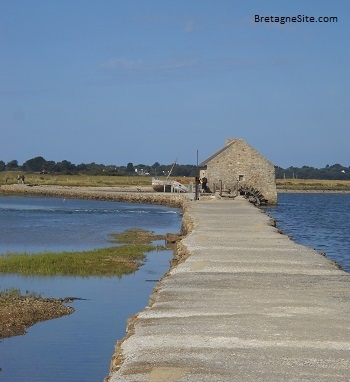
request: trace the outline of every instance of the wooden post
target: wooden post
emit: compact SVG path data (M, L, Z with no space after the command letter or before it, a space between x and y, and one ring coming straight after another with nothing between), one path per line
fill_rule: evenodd
M197 175L195 178L195 200L198 200L198 190L199 178Z

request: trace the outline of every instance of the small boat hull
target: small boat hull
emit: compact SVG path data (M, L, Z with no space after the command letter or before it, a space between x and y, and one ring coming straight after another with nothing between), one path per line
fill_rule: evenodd
M155 192L179 192L181 193L188 192L188 188L182 184L176 181L172 180L161 180L154 178L152 180L152 186Z
M172 186L172 182L167 180L163 181L163 180L156 179L152 179L152 186L155 192L171 192Z

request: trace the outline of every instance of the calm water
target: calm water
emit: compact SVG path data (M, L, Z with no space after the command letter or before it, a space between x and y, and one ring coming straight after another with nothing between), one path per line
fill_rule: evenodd
M277 223L277 227L298 243L314 248L320 252L326 253L327 257L339 263L344 270L350 273L350 194L322 194L292 193L278 195L278 205L274 207L263 208L270 216L275 218Z
M68 304L75 308L75 313L69 316L37 324L30 328L26 335L3 340L0 344L0 381L49 381L53 382L86 381L102 381L109 371L109 365L116 341L124 337L127 318L146 307L156 281L169 269L169 262L172 256L172 251L148 253L146 263L135 274L119 278L33 277L23 277L15 275L0 275L0 290L11 287L19 288L22 292L35 291L46 297L61 297L72 296L86 299ZM166 207L122 203L49 198L13 197L0 197L0 254L25 251L29 252L65 250L82 250L111 245L108 241L110 233L120 232L130 228L143 228L162 234L168 232L179 233L181 224L180 210Z
M123 203L53 198L17 197L16 196L0 197L0 255L9 252L38 252L48 250L83 250L106 246L109 234L123 231L130 228L134 228L135 224L152 231L156 230L161 233L169 232L173 223L178 227L179 223L178 210L155 206Z

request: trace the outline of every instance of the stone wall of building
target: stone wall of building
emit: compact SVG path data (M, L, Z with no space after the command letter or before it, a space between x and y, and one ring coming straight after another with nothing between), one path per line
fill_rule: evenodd
M229 146L225 149L220 151L217 155L207 162L206 176L208 180L208 185L211 190L214 184L219 187L221 179L223 190L227 189L236 190L238 185L246 184L253 187L261 192L268 201L269 204L277 204L277 194L275 178L275 169L274 165L242 139L237 139L226 142Z

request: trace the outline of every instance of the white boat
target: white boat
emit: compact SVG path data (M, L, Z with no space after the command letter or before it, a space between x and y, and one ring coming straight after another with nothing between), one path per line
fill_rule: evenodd
M154 191L161 192L171 192L172 182L172 180L165 179L167 180L161 180L156 178L152 178L152 186L154 190Z
M167 180L161 180L156 178L152 178L152 186L154 190L154 191L161 192L180 192L184 193L189 192L188 188L178 181L166 179Z
M188 188L179 182L174 180L169 179L169 178L176 163L177 159L176 159L172 166L170 171L166 179L164 180L159 179L155 178L152 178L152 185L153 189L157 192L189 192Z

